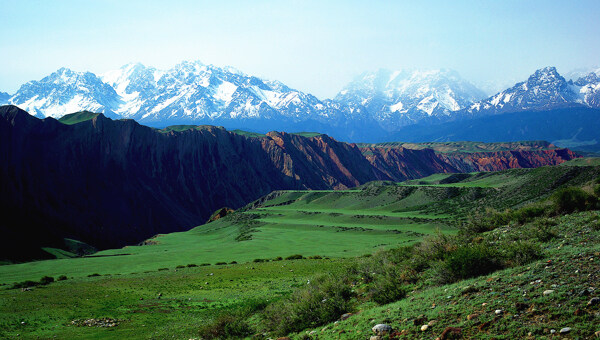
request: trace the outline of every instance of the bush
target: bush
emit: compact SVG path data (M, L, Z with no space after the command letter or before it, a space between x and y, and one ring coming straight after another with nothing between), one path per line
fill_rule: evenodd
M58 281L62 281L67 280L67 276L63 275L60 275L57 280Z
M304 259L303 255L297 254L293 255L291 255L285 258L285 260L291 260Z
M578 211L583 211L595 208L597 199L580 188L576 187L568 187L557 190L551 197L554 204L555 213L572 213Z
M197 265L195 264L189 264L186 266L190 268L191 267L197 267Z
M322 259L322 257L318 255L313 255L315 256L309 256L308 259Z
M177 264L176 269L181 269L186 267L183 265L178 265Z
M40 284L42 285L46 285L51 283L55 281L56 280L52 277L49 276L45 276L40 279Z
M237 264L237 261L232 261L228 264Z
M558 236L557 232L552 228L558 223L551 219L546 218L542 219L539 219L534 222L531 230L532 236L536 238L542 242L547 242L554 238Z
M209 266L212 264L208 263L203 263L199 266Z
M337 320L344 313L349 312L352 308L351 298L353 294L349 285L347 282L341 282L338 276L330 275L315 278L310 284L305 286L301 289L297 290L289 297L278 301L268 306L265 311L265 319L267 326L277 334L287 334L293 332L297 332L310 327L314 327Z
M543 216L546 212L546 207L539 205L530 205L519 209L515 211L510 215L512 215L510 219L517 222L517 223L522 224L529 222L538 217Z
M224 262L218 262L214 265L225 265L228 263Z
M454 281L460 279L464 279L487 274L502 268L502 267L498 260L498 253L492 249L491 245L483 244L476 244L474 245L463 245L448 255L448 257L445 262L445 266Z
M280 256L277 257L272 260L275 261L280 261L284 259Z
M252 330L243 317L230 314L225 314L218 317L214 320L203 325L200 329L200 337L206 339L228 339L243 338L252 334Z
M88 275L88 277L96 277L101 275L97 273L93 273L93 274ZM168 268L163 268L162 270L168 270ZM160 270L162 269L158 269Z
M394 268L388 268L385 274L375 276L369 295L369 298L373 301L381 305L400 300L406 296L406 287L402 284L401 275L397 270L395 266Z
M28 280L24 281L13 284L12 288L25 288L34 287L39 285L39 282L31 281L32 280Z
M257 258L252 261L255 263L269 262L268 261L268 259L263 259Z
M539 259L542 258L542 252L541 248L539 244L526 241L515 241L517 242L512 242L502 247L506 250L504 255L506 263L505 266L518 266L527 264Z

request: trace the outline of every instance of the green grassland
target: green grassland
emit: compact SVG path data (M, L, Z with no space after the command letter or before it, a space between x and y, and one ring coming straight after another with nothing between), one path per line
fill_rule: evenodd
M401 183L373 182L348 191L276 191L223 218L188 231L156 236L140 245L102 251L82 257L71 258L79 244L72 240L73 252L56 254L60 259L0 266L0 338L92 338L168 338L187 339L200 337L199 328L226 314L241 315L262 339L271 336L261 316L264 307L307 285L316 275L341 271L360 265L367 254L377 254L400 247L409 247L431 238L454 237L474 213L486 209L515 209L548 199L559 188L567 186L589 187L600 175L600 168L587 166L558 166L533 169L515 169L492 173L440 174ZM547 298L537 296L542 287L584 287L587 277L568 275L576 255L598 252L598 212L587 213L552 217L553 239L544 240L542 258L526 267L515 266L481 277L444 285L435 284L425 276L410 287L407 298L382 306L360 299L351 311L355 316L321 330L329 321L314 329L319 338L367 338L374 323L387 322L399 330L406 329L411 338L434 338L447 326L461 327L469 337L510 338L525 331L511 332L523 319L497 318L492 311L502 307L514 316L514 304L521 301L523 285L537 307L549 316L544 325L573 327L575 335L589 336L593 327L583 325L584 317L597 322L592 311L578 318L567 315L583 301L583 296L566 300L566 288L557 288L559 300L547 302ZM527 239L529 234L520 235L520 228L496 229L481 235L492 242L508 238ZM30 292L12 288L13 284L46 276L57 278L62 275L67 279L35 287ZM118 320L115 327L80 327L75 320L106 317ZM412 322L421 314L437 322L428 333L421 333ZM541 321L534 315L529 329L538 337L547 333ZM481 313L481 323L491 322L484 332L477 331L478 324L466 319L466 314ZM549 258L557 263L556 272L546 269ZM296 253L313 259L285 260ZM466 285L478 288L467 295L460 293ZM594 262L585 262L585 273L592 272ZM528 283L539 279L544 283L529 289ZM555 305L568 303L575 307L560 309ZM298 339L307 336L302 332L291 335Z
M70 114L65 115L58 120L60 122L67 125L71 125L85 121L90 120L98 116L100 114L87 111L80 111L82 112L78 112Z

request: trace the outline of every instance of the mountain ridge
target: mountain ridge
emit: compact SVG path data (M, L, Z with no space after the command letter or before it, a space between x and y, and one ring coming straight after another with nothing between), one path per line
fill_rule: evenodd
M141 125L133 120L113 120L101 114L88 116L87 120L68 125L51 118L39 119L14 106L1 106L0 112L0 207L6 219L0 225L7 235L3 240L1 259L16 255L7 252L11 244L26 244L18 254L23 257L40 255L38 247L63 245L63 237L78 240L100 249L134 244L159 233L185 230L203 223L216 209L226 206L237 208L274 190L293 189L345 189L376 180L398 181L426 176L438 172L476 171L480 169L497 170L508 168L558 164L578 156L569 150L525 151L504 152L492 157L489 153L462 155L458 153L451 155L439 154L430 149L414 150L397 147L364 149L355 144L340 142L324 134L305 136L283 132L271 132L264 136L254 137L228 131L222 127L208 126L180 131L162 131ZM478 157L490 160L500 156L501 161L478 162Z

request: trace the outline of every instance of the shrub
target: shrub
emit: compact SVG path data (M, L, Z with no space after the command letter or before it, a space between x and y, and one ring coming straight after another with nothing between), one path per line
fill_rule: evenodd
M265 259L263 259L257 258L253 260L253 262L258 263L266 262L269 260Z
M89 274L88 277L96 277L101 275L97 273L92 273L94 274ZM168 268L163 268L163 270L168 270ZM160 268L159 270L161 270Z
M197 265L195 264L188 264L187 267L197 267Z
M540 242L547 242L559 235L557 233L553 227L557 224L554 220L547 218L542 218L544 219L539 219L534 222L531 228L531 232L533 237L537 238Z
M340 282L339 276L329 275L325 275L314 279L311 283L296 291L289 297L278 301L268 306L265 311L265 320L268 327L278 334L287 334L291 332L296 332L311 327L313 327L337 320L339 316L351 310L352 306L351 299L353 294L349 285L347 282Z
M534 219L543 215L546 213L546 207L539 205L530 205L519 209L515 211L511 215L511 220L513 220L520 224L523 224L533 220Z
M199 266L209 266L212 264L208 263L203 263Z
M280 256L277 257L272 260L275 261L280 261L284 259Z
M159 268L158 271L165 271L169 270L169 268Z
M60 275L57 279L57 281L60 281L67 280L67 276L63 275Z
M595 207L597 199L580 188L576 187L568 187L557 190L551 197L554 204L555 213L569 213L591 209Z
M476 244L474 245L463 245L448 255L448 257L445 262L446 268L454 280L474 277L487 274L502 268L498 260L498 254L490 245L484 244Z
M401 280L401 273L397 271L396 267L388 269L385 274L375 276L369 295L369 298L373 301L379 304L385 304L400 300L406 296L406 289Z
M303 255L297 254L293 255L291 255L285 258L285 260L289 260L304 259Z
M55 281L56 280L52 277L49 276L45 276L40 279L40 284L42 285L46 285L51 283Z
M230 264L237 264L237 261L231 261Z
M322 259L322 257L318 255L313 255L315 256L309 256L308 259Z
M539 244L528 241L515 241L517 242L512 242L502 247L506 250L504 255L506 264L506 266L517 266L524 265L539 259L542 258L542 252L541 248Z
M183 265L178 265L177 264L176 269L181 269L186 267Z
M214 265L225 265L228 263L224 262L218 262Z
M211 321L201 326L200 331L201 338L208 339L228 339L243 338L252 334L252 330L249 325L242 316L228 314L224 314Z
M31 281L32 280L28 280L24 281L13 284L12 288L25 288L34 287L39 285L39 282Z

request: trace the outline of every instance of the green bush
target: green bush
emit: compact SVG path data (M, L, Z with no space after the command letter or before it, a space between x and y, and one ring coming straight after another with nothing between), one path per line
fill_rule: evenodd
M237 264L237 261L231 261L230 264Z
M67 280L67 276L63 275L60 275L57 279L57 281L60 281Z
M314 327L328 323L336 320L343 314L350 311L353 306L351 300L353 295L350 286L347 282L340 282L340 276L326 275L314 279L311 283L296 291L289 297L278 301L268 306L265 310L264 314L266 325L277 334L287 334L293 332L297 332L310 327Z
M528 241L516 241L503 246L505 252L504 256L505 260L505 266L509 267L512 266L518 266L527 264L539 259L542 258L542 252L541 248L539 244Z
M580 188L576 187L566 187L558 190L553 194L551 198L554 204L555 213L570 213L578 211L583 211L595 208L596 206L597 198L589 194Z
M529 205L512 212L510 219L520 224L523 224L533 220L538 217L543 216L546 212L547 209L543 206L539 205Z
M272 260L275 261L280 261L284 259L280 256L277 257Z
M93 274L88 275L88 277L96 277L101 275L97 273L93 273ZM168 270L168 268L161 268L163 269L159 269L159 271L162 270Z
M187 267L197 267L197 265L195 264L188 264Z
M40 279L40 284L42 285L46 285L51 283L55 281L56 280L52 277L49 276L45 276Z
M249 325L242 316L228 314L224 314L209 322L201 326L199 332L202 339L233 339L246 337L252 334L252 330Z
M446 268L454 280L464 279L487 274L502 268L502 267L498 258L498 254L489 244L471 244L461 246L447 256L445 263Z
M224 262L219 262L215 263L215 265L225 265L228 263Z
M265 259L257 258L252 261L255 263L269 262L268 261L268 259Z
M289 260L304 259L303 255L297 254L293 255L291 255L285 258L285 260Z
M178 265L177 264L176 269L181 269L186 267L183 265Z
M385 274L375 276L369 295L369 298L373 301L379 304L385 304L400 300L406 296L406 287L402 282L401 276L396 267L394 269L390 268L388 270Z
M28 280L24 281L13 284L12 288L25 288L34 287L39 285L39 282L31 281L32 280Z

